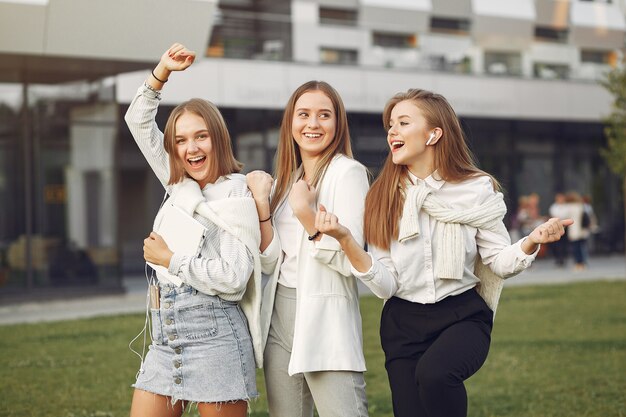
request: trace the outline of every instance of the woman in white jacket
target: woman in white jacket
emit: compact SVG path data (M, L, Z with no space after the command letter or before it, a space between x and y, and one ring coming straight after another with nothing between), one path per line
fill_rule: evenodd
M260 237L256 207L247 188L244 175L238 174L242 166L234 157L228 132L220 111L212 104L202 99L192 99L176 107L169 117L163 134L155 122L161 90L172 71L182 71L194 62L195 54L179 44L175 44L162 55L159 63L139 89L128 110L125 120L142 153L170 196L157 215L156 225L173 220L164 213L170 205L187 213L195 222L190 227L204 227L203 237L197 249L188 253L171 248L158 233L152 232L144 242L144 259L164 270L157 269L158 284L151 286L152 344L138 373L131 408L131 417L150 416L179 417L190 403L197 403L201 417L229 415L243 417L248 413L247 401L256 397L255 362L260 366L262 361L259 319L261 280L259 252Z
M320 416L367 416L364 375L365 368L357 286L348 262L336 240L320 234L314 225L316 204L323 204L338 213L357 241L362 243L362 223L365 197L369 184L366 169L353 159L345 109L338 93L326 82L312 81L302 85L293 93L286 106L281 126L276 165L276 183L268 174L258 171L248 174L248 185L254 196L261 223L264 264L275 267L263 294L262 315L263 334L267 336L264 354L264 368L270 416L276 417L312 416L315 405Z
M390 152L384 167L367 195L364 229L370 253L363 251L361 239L355 240L341 218L320 206L315 223L317 230L337 238L353 266L353 272L378 296L387 300L383 309L380 333L392 395L394 415L398 417L463 417L467 415L467 398L463 382L482 366L489 351L491 328L503 279L493 276L509 277L529 266L535 257L540 244L558 240L571 220L563 221L553 218L513 245L502 221L506 208L496 180L475 166L455 112L443 96L423 90L413 89L389 99L383 114ZM483 261L491 271L481 268Z

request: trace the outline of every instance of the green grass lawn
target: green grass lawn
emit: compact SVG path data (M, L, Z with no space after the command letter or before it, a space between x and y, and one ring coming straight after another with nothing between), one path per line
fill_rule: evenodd
M504 290L496 319L490 356L481 370L466 383L470 404L469 415L473 417L507 416L518 417L626 416L626 282L597 282L557 286L515 287ZM92 417L127 416L132 392L131 385L140 361L128 348L128 342L143 328L143 318L140 314L44 324L0 326L0 416L25 417L31 416ZM390 397L378 333L379 318L382 302L372 296L361 299L367 369L366 375L370 416L392 416ZM259 372L260 399L252 404L252 417L267 416L262 378Z

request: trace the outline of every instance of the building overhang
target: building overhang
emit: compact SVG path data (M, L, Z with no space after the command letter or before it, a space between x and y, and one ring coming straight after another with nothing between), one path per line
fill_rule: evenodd
M32 55L24 55L5 53L0 53L0 83L56 84L77 81L92 81L122 73L148 68L157 62L153 61L142 61L138 62L104 59L96 59Z
M432 4L431 0L360 0L360 6L359 21L361 26L374 30L381 31L407 33L428 32L430 23L430 17L432 10Z
M581 2L575 2L572 4L571 17L571 25L570 34L572 43L584 48L605 50L624 47L624 43L626 32L626 24L624 15L620 9L618 4L591 2L593 3Z
M473 15L471 32L479 45L486 48L503 49L522 49L526 47L532 42L534 37L535 7L533 0L472 0L472 11Z
M6 1L0 0L0 82L58 83L76 80L95 79L153 65L168 46L175 42L181 42L203 56L208 43L217 0L181 0L177 1L159 0L18 0Z
M569 27L571 3L571 0L535 0L536 14L536 24L541 26L550 27L556 29L566 29Z
M433 2L432 7L432 16L437 17L458 18L469 19L471 12L471 0L438 0Z
M465 117L503 118L538 120L589 121L599 122L611 111L611 96L603 87L594 82L581 82L566 80L542 80L508 77L471 76L459 74L397 69L340 66L208 58L188 69L185 73L171 78L162 94L162 105L176 105L193 97L199 97L210 100L221 108L262 109L282 110L291 93L302 83L314 79L327 81L336 88L341 95L348 111L380 114L387 100L399 91L406 91L408 87L422 88L443 94L451 103L459 115ZM117 102L129 104L145 77L145 72L118 75L116 86Z

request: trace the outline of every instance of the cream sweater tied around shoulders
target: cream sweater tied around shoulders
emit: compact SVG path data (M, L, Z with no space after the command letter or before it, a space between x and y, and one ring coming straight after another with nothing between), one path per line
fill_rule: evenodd
M418 220L418 214L421 209L441 223L436 231L438 243L437 250L438 255L435 267L435 276L442 279L461 279L463 274L465 259L465 251L461 226L463 224L479 229L494 230L502 220L506 212L506 206L504 202L502 193L495 193L480 205L466 209L452 208L432 193L433 189L422 185L411 185L408 189L399 228L399 235L398 239L401 243L420 235L420 228ZM475 274L480 280L477 290L495 314L504 279L491 271L482 261L478 255L475 264Z

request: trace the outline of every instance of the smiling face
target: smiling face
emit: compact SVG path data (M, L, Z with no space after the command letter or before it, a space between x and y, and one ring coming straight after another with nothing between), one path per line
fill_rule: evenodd
M428 124L419 107L412 101L408 100L404 100L395 105L391 111L388 134L387 140L391 150L393 163L397 165L405 165L414 173L419 172L418 166L427 167L432 165L434 158L434 146L427 146L426 143L433 133L433 140L431 144L436 143L437 137L436 129L432 129Z
M317 90L306 92L299 97L295 104L291 129L292 135L299 148L302 159L318 159L334 139L336 130L336 116L333 104L329 97L325 95L322 91Z
M178 117L175 124L175 153L187 174L199 183L201 189L212 180L211 160L213 151L211 138L208 131L207 126L203 118L195 113L185 112Z

